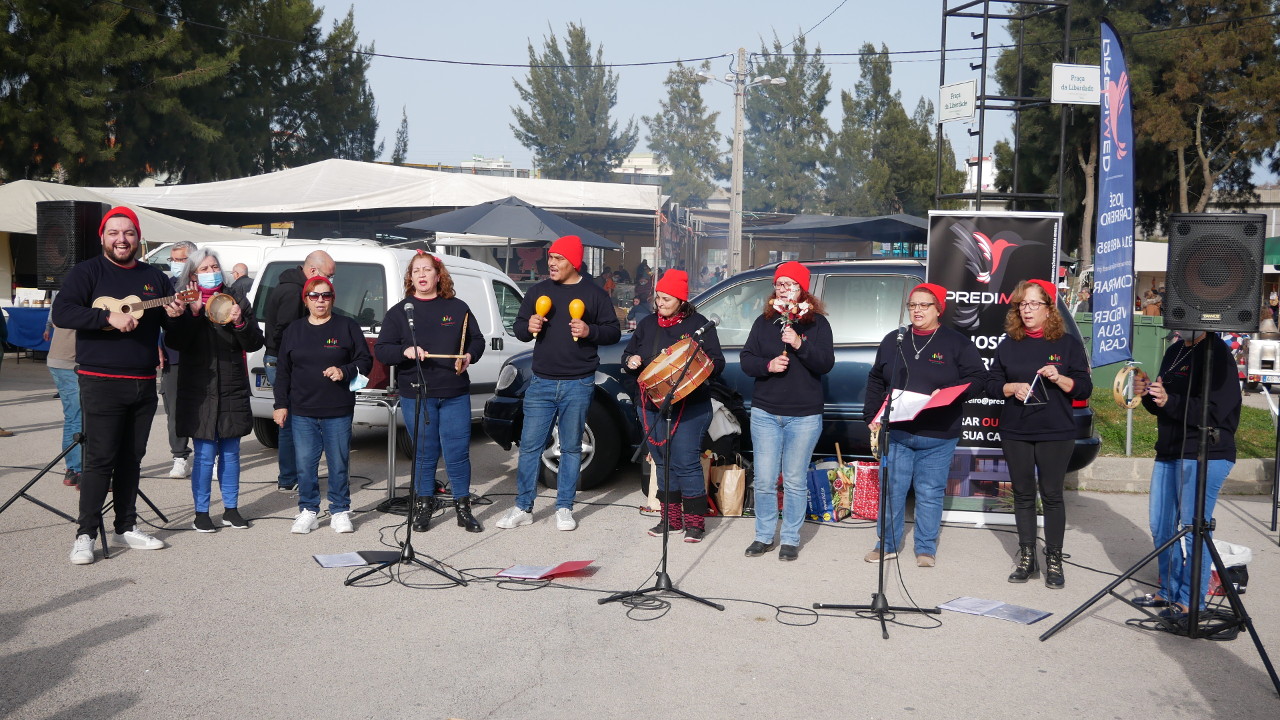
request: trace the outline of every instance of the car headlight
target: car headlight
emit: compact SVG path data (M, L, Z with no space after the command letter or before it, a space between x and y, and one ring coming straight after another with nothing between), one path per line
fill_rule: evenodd
M496 385L496 391L501 391L511 386L517 380L519 373L511 364L504 364L500 372Z

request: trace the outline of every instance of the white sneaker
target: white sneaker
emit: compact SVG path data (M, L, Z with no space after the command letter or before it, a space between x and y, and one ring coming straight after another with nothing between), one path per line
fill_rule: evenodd
M344 511L331 514L331 520L330 524L335 533L352 533L354 530L349 511Z
M154 550L166 548L166 544L162 541L140 530L135 527L123 533L119 533L113 534L114 543L126 545L132 549L141 550Z
M70 560L72 564L81 565L91 564L95 561L94 540L92 536L82 534L77 536L70 554Z
M294 522L291 528L291 533L298 534L306 534L318 528L317 512L309 510L302 510L295 518Z
M178 479L186 477L188 473L188 464L186 458L176 457L173 460L173 466L169 473L170 478Z
M517 507L512 507L505 515L496 522L496 527L504 529L509 529L532 524L533 520L532 514Z
M557 529L561 531L572 531L576 529L577 523L573 516L571 509L561 508L556 511L556 521Z

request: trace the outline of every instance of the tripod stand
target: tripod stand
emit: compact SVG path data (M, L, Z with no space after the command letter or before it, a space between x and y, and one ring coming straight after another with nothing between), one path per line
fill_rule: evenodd
M460 576L453 575L444 570L417 558L412 543L415 514L425 509L418 508L416 486L418 475L417 450L419 434L424 423L430 423L424 412L426 382L421 360L416 351L418 346L411 302L406 302L404 308L408 321L412 346L416 349L414 355L418 384L418 397L415 403L415 418L412 442L414 453L411 463L409 505L406 515L406 537L401 546L401 552L399 557L381 562L368 570L345 580L343 585L350 586L368 576L397 564L406 565L416 565L431 571L458 585L465 586L469 584Z
M1209 638L1228 629L1243 628L1248 632L1276 690L1280 694L1280 680L1258 635L1233 583L1227 580L1227 569L1209 534L1216 526L1212 518L1205 519L1210 433L1215 431L1210 425L1210 396L1212 384L1213 349L1208 340L1201 342L1201 412L1199 420L1194 514L1191 526L1183 526L1174 536L1140 560L1103 589L1039 637L1044 642L1109 593L1132 606L1128 599L1113 590L1166 550L1190 535L1192 539L1190 600L1185 621L1185 634L1190 638ZM1203 628L1200 619L1200 606L1206 588L1201 587L1201 564L1206 548L1220 577L1232 611L1230 620L1207 623ZM1183 620L1170 620L1166 624L1181 634Z
M901 346L905 328L900 328L897 340L897 348L887 393L884 413L879 431L879 445L883 450L884 461L881 475L880 492L878 507L879 527L878 537L879 541L878 578L877 590L872 596L872 603L864 605L813 603L813 609L839 609L871 612L879 620L883 639L889 639L886 616L897 612L931 614L941 614L940 608L923 608L904 606L890 606L885 595L885 538L888 524L887 505L893 464L890 460L889 421L892 416L894 397L893 379L897 378L898 360L902 353Z
M661 522L662 526L662 554L654 585L643 589L618 593L596 601L601 605L612 602L659 592L669 592L714 608L723 612L724 606L676 588L667 571L670 524L664 512ZM699 354L701 347L697 340L697 332L691 337L694 352L690 352L676 380L671 386L659 409L662 418L665 424L667 441L663 444L663 471L662 486L664 494L669 498L670 492L672 421L671 416L674 394L684 379L695 357ZM646 436L645 443L649 443L650 437ZM658 428L656 423L651 433ZM643 412L643 396L641 411Z

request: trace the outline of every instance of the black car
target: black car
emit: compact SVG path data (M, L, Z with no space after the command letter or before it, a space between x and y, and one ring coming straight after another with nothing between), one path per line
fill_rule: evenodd
M834 335L836 366L824 379L825 403L823 429L815 452L831 456L838 442L845 457L871 457L868 429L862 419L867 377L880 342L889 331L907 323L902 310L907 292L925 278L925 263L917 259L804 261L811 274L811 291L823 301ZM628 339L626 334L618 344L600 348L595 397L590 407L583 439L580 489L587 489L603 483L621 463L630 461L643 436L633 395L635 382L621 371L620 357ZM727 363L720 380L739 393L749 411L754 381L740 370L739 354L755 319L763 310L763 301L770 295L775 264L738 273L692 299L701 314L721 318L717 330ZM507 450L520 436L523 394L531 377L532 352L512 356L501 371L494 396L486 404L482 423L486 434ZM1093 433L1091 408L1079 402L1075 412L1078 435L1069 470L1076 470L1090 464L1099 452L1100 440ZM556 487L559 449L555 433L543 454L542 482L549 487ZM1071 333L1079 337L1079 332L1060 300L1060 309Z

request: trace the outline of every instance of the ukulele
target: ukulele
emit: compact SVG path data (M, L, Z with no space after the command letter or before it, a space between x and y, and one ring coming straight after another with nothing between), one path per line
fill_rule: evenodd
M200 295L198 290L192 289L184 289L171 296L144 301L133 295L120 299L104 296L96 298L91 304L93 308L129 314L137 320L141 320L145 311L149 309L166 305L176 300L185 303L197 300ZM109 326L105 330L115 329Z

